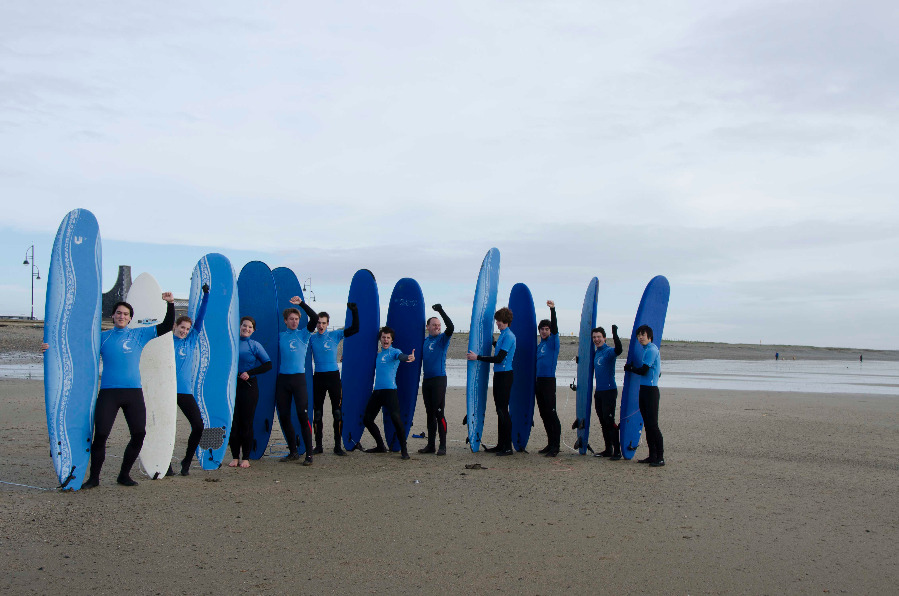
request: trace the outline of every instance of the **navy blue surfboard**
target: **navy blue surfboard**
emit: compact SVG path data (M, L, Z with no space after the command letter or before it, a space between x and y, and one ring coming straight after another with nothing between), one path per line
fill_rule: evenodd
M583 456L589 447L589 436L594 380L594 363L595 347L592 341L592 329L596 327L597 300L598 288L598 278L594 277L588 284L582 308L579 330L576 401L576 426L578 438L575 447Z
M479 355L488 355L492 353L493 330L499 279L500 263L500 251L492 247L484 257L480 270L473 300L468 349ZM472 452L478 452L481 444L486 406L487 392L490 370L490 363L475 360L467 362L466 404L469 446Z
M61 489L79 490L89 466L93 418L99 380L99 358L102 290L101 285L101 244L97 220L91 212L83 209L75 209L67 214L60 224L53 246L48 274L45 310L44 341L50 346L44 355L44 387L47 422L52 459Z
M641 366L644 349L637 340L636 333L637 328L647 324L653 331L653 343L660 347L666 318L670 292L669 281L663 276L659 275L650 280L643 293L636 315L630 339L626 362ZM640 441L644 421L639 411L639 395L640 377L629 372L625 372L621 401L619 428L622 454L625 459L633 459Z
M376 356L378 348L378 330L380 326L380 308L376 281L370 270L363 269L356 272L351 281L347 302L357 304L359 319L359 332L343 340L342 375L343 400L342 404L343 422L342 437L346 451L354 450L359 443L364 429L363 418L365 409L373 389ZM352 315L347 308L345 321L350 324Z
M509 308L513 314L513 320L509 328L516 337L516 349L513 361L514 372L510 398L509 409L512 425L512 440L514 448L518 451L525 451L533 424L535 400L537 333L536 313L532 293L525 284L519 283L513 286L509 300Z
M414 352L416 360L411 363L399 363L396 379L401 419L403 424L401 431L407 440L410 431L418 398L419 382L422 365L422 349L425 333L425 308L422 290L416 280L409 278L403 278L398 281L393 290L389 303L386 325L395 331L395 337L392 345L406 354ZM383 413L383 426L386 443L392 451L400 451L400 443L393 423L385 409Z

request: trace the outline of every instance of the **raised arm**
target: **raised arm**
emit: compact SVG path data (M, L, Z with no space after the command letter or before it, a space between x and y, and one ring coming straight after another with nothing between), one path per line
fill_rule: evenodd
M620 356L623 351L622 343L618 335L618 329L617 325L612 324L612 332L615 352L616 356Z
M198 334L202 329L208 303L209 289L209 285L205 284L202 287L203 293L200 305L193 325L190 331L196 331Z
M174 295L170 292L164 292L162 295L162 299L168 303L167 306L166 314L162 322L156 325L156 333L157 337L172 331L174 324L175 318Z
M359 331L358 310L356 303L347 303L347 308L351 311L352 319L351 324L344 329L344 338L350 337Z
M309 319L306 328L311 333L315 333L318 320L318 314L304 301L300 303L300 306L307 315Z
M451 338L453 334L454 330L454 326L451 320L448 315L444 311L441 304L436 304L432 306L433 310L440 314L445 326L444 334L447 338Z

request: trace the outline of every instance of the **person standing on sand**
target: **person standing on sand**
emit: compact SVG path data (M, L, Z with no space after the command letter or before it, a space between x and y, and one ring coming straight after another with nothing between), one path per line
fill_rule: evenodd
M305 328L299 330L300 314L298 308L288 308L283 311L283 317L287 330L280 332L279 337L280 364L276 384L276 401L278 413L288 446L289 454L278 461L284 462L299 460L296 432L291 423L291 404L295 402L301 434L306 448L306 455L302 465L313 465L313 451L311 427L308 416L308 394L305 371L308 343L317 326L318 316L298 295L290 298L290 303L301 307L307 315L309 320Z
M423 454L434 453L439 456L446 455L446 443L447 425L444 413L447 386L446 363L447 352L454 329L453 323L440 304L435 304L431 308L440 314L446 326L445 332L441 333L441 322L436 316L427 320L427 336L424 341L422 353L423 363L423 377L421 390L426 412L428 444L418 452ZM435 436L439 432L439 447L435 448Z
M653 335L652 329L645 324L637 328L637 340L644 348L642 362L638 365L630 362L624 365L625 371L640 376L639 401L639 410L643 418L647 444L649 451L649 457L639 460L639 463L647 463L654 467L665 466L663 441L663 437L658 424L658 417L660 401L660 395L658 387L658 381L660 373L660 355L658 347L652 343Z
M516 339L509 327L513 319L513 312L507 307L503 307L496 312L494 316L500 335L495 343L494 356L483 356L469 350L467 356L467 360L476 360L493 363L494 367L493 386L493 395L498 418L498 442L495 447L485 449L485 452L491 452L499 456L508 456L513 454L511 432L511 418L509 412L509 405L513 380L513 362L516 345Z
M606 344L606 336L605 331L601 326L592 330L592 340L595 347L594 366L595 387L594 396L595 408L601 427L605 445L604 451L593 454L597 457L608 457L614 461L621 460L620 438L615 423L615 414L618 392L615 376L615 365L617 357L622 353L623 347L617 332L617 325L612 325L614 348Z
M194 455L201 439L204 426L202 415L193 394L193 371L195 351L198 343L199 335L202 330L208 300L209 286L205 283L202 287L202 297L195 321L187 316L181 316L176 319L173 331L177 386L177 405L190 423L191 431L188 439L185 457L181 462L180 475L185 476L189 475L189 469ZM170 464L166 476L176 475Z
M541 340L537 348L536 357L536 374L535 395L539 413L544 425L548 441L547 445L538 452L548 457L556 457L560 451L561 435L561 425L556 408L556 369L560 346L557 320L554 301L548 299L546 303L550 310L551 318L539 321L538 330Z
M233 458L228 467L250 468L249 457L252 448L253 432L252 426L258 401L258 387L256 376L272 370L271 360L261 344L249 338L255 331L255 318L245 315L240 322L240 336L238 360L238 377L231 434L229 443Z
M323 453L322 443L323 433L323 407L326 394L329 395L332 408L335 441L334 454L345 457L346 453L341 447L342 423L342 388L337 358L338 345L344 339L358 333L359 325L357 304L347 302L347 308L351 311L352 323L344 329L332 331L327 330L330 318L327 312L318 313L317 332L308 340L313 351L314 366L313 381L313 397L314 401L313 422L315 437L315 446L314 453L319 454Z
M401 418L396 381L396 375L400 362L415 362L414 349L410 355L403 354L399 349L392 347L394 332L392 328L385 326L379 330L380 351L376 359L374 388L365 410L363 421L365 426L376 441L376 447L364 450L365 453L386 453L387 449L380 432L375 422L377 414L383 406L387 408L386 415L390 416L396 430L396 434L401 446L401 457L404 461L409 459L404 428Z
M133 328L127 328L133 316L133 307L125 301L117 302L114 307L113 320L114 328L101 333L100 357L103 363L103 371L94 413L94 435L91 447L91 464L89 478L81 487L87 489L99 486L100 473L105 459L106 443L118 413L122 408L131 436L124 453L117 483L126 486L137 486L137 482L130 477L130 471L140 452L146 433L146 409L142 388L139 365L142 350L149 341L172 330L175 318L174 299L172 292L164 292L161 298L168 303L164 320L156 326ZM42 351L49 349L49 344L42 343Z

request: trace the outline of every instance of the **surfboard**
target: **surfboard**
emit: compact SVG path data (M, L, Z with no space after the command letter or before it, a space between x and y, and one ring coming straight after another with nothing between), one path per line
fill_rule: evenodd
M422 350L425 332L425 309L423 293L417 281L410 278L403 278L396 283L389 302L386 325L395 330L395 336L392 346L407 354L415 353L415 361L411 363L400 363L397 371L396 380L400 410L400 415L403 425L402 433L407 440L412 425L418 396L422 362ZM386 443L392 451L400 451L400 444L396 429L385 408L383 412L383 426Z
M54 241L48 273L44 323L44 342L50 346L44 355L44 386L47 423L52 460L61 488L67 490L79 490L89 466L94 408L98 391L101 312L101 242L97 220L91 212L83 209L74 209L63 218Z
M482 262L474 295L470 328L468 349L480 355L491 355L495 311L499 280L500 260L500 251L492 247L486 254ZM467 362L466 402L468 433L468 441L472 452L479 452L484 423L490 367L489 363L475 360Z
M299 296L304 299L301 285L296 275L289 267L277 267L272 272L276 288L278 319L278 332L288 330L281 314L283 310L294 306L288 302L294 296ZM310 422L312 421L314 404L313 391L313 363L312 350L308 348L306 359L306 379L308 399L307 412ZM299 453L303 453L307 450L303 439L297 411L297 404L292 402L291 411L291 421L295 434ZM299 327L302 328L308 325L308 317L303 310L299 308L301 315ZM282 434L284 434L283 427L282 423Z
M650 280L643 293L636 315L630 339L626 363L641 365L644 349L637 340L636 333L637 328L647 324L653 331L653 343L660 347L663 333L670 293L669 281L663 276L659 275ZM629 372L625 372L621 401L619 427L620 439L623 457L628 460L633 458L640 443L643 426L643 420L639 410L639 397L640 377Z
M139 367L146 412L146 435L139 456L140 465L145 474L152 479L163 478L169 468L176 439L177 387L174 346L170 330L147 343L142 352ZM146 272L139 275L130 286L126 299L135 311L128 328L136 328L154 326L162 322L166 315L167 304L161 297L162 291L156 279Z
M203 328L198 337L197 356L194 360L194 394L203 418L205 428L198 447L197 456L204 470L214 470L220 467L226 451L233 417L236 388L239 341L239 309L236 276L229 260L223 255L211 252L199 260L192 274L189 307L189 316L195 321L202 296L202 285L207 283L210 288Z
M586 291L582 309L579 329L576 402L576 424L578 439L576 447L581 455L585 454L588 448L592 404L594 377L594 363L595 347L592 342L592 329L596 327L597 298L598 288L598 278L594 277L589 283Z
M277 299L275 283L269 266L260 261L250 261L242 268L237 281L239 309L239 317L252 316L256 322L256 329L251 338L261 344L272 361L273 370L256 376L258 386L259 396L253 422L253 440L251 446L250 459L260 459L267 449L271 433L275 410L275 387L279 366L279 346L278 339L280 315L277 308Z
M518 283L513 286L509 300L509 308L513 314L513 320L509 328L516 338L516 348L513 360L513 382L511 390L509 409L512 425L512 440L514 448L520 452L525 451L533 424L535 401L537 334L536 312L531 292L525 284Z
M359 443L364 429L363 418L365 409L373 389L376 356L378 348L377 335L380 324L380 311L377 284L374 276L367 268L356 272L352 278L347 302L356 303L359 316L359 332L343 340L342 375L343 400L342 404L343 422L342 436L345 449L349 451L355 449ZM347 308L345 321L349 324L352 315Z

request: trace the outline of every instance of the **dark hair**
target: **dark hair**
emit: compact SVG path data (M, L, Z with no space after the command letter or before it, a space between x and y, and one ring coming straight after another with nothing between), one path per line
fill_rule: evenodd
M545 327L550 328L551 326L551 321L548 319L544 319L540 321L538 325L538 329L544 328Z
M253 325L254 331L256 327L256 322L254 318L251 316L244 316L240 318L240 322L241 326L244 321L249 321Z
M286 322L290 314L297 314L298 317L302 318L298 309L290 307L291 308L286 308L283 312L283 318Z
M642 325L636 329L636 335L640 335L642 333L646 333L649 340L652 341L653 339L653 332L652 328L647 325Z
M430 325L430 321L439 318L435 316L431 316L433 317L428 318L426 324L426 326L428 326Z
M380 328L378 336L378 337L380 341L381 336L385 334L389 334L393 340L394 338L395 340L395 333L393 329L388 326L384 326Z
M189 316L183 315L177 318L175 322L175 326L177 326L184 322L192 323L190 324L193 325L192 319Z
M501 322L507 325L510 325L513 319L513 314L511 310L507 307L503 307L495 312L494 318L496 321Z
M591 332L591 337L593 333L600 333L604 336L602 337L607 337L607 335L603 327L599 327L594 328Z
M323 311L319 313L318 314L318 319L320 320L324 318L329 320L330 322L330 316L327 312Z
M122 301L118 301L114 306L112 310L113 315L115 313L119 306L124 306L128 308L131 317L133 318L134 310L132 306L128 302Z

